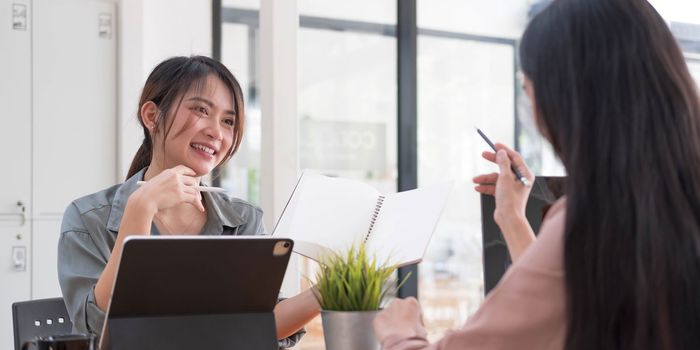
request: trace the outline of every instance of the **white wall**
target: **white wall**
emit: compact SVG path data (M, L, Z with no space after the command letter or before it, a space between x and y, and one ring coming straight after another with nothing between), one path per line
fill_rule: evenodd
M132 159L142 140L142 130L136 118L139 97L147 76L156 65L168 57L183 55L211 55L212 43L212 26L211 1L203 0L119 0L119 58L118 135L118 171L120 179L124 179Z

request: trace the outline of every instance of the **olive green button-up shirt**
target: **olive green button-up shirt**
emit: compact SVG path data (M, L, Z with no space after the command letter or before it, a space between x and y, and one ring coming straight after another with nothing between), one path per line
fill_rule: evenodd
M123 183L73 201L64 213L58 247L58 276L65 303L74 326L74 331L100 335L105 317L105 312L96 305L94 288L111 255L128 198L137 188L137 182L143 179L145 168ZM220 193L202 192L207 212L206 222L200 234L205 235L220 235L224 233L224 228L230 228L225 232L237 235L264 235L265 231L262 221L262 210L242 200L229 197ZM302 330L288 338L280 341L280 347L291 347L306 333ZM159 235L157 227L152 223L151 234Z

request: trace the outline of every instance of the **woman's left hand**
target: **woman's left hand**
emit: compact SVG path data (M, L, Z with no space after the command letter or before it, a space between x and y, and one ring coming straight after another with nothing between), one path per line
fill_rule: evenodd
M412 297L404 299L394 299L384 310L377 314L373 322L375 334L381 344L388 336L395 336L401 338L425 337L427 334L423 324L421 308L417 300Z

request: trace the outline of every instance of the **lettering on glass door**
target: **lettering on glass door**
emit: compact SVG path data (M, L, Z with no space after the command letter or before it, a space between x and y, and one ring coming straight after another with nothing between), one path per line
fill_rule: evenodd
M12 21L14 30L22 30L22 31L26 30L27 20L27 6L24 4L12 4L12 17L13 15Z
M112 35L112 13L100 13L98 17L98 32L99 38L104 39L111 39Z

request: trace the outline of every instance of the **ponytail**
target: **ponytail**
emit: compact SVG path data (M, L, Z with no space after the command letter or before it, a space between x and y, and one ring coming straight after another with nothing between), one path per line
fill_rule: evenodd
M145 136L142 144L137 151L133 159L127 174L127 179L131 177L141 170L149 165L151 161L153 150L152 144L151 143L150 136Z

